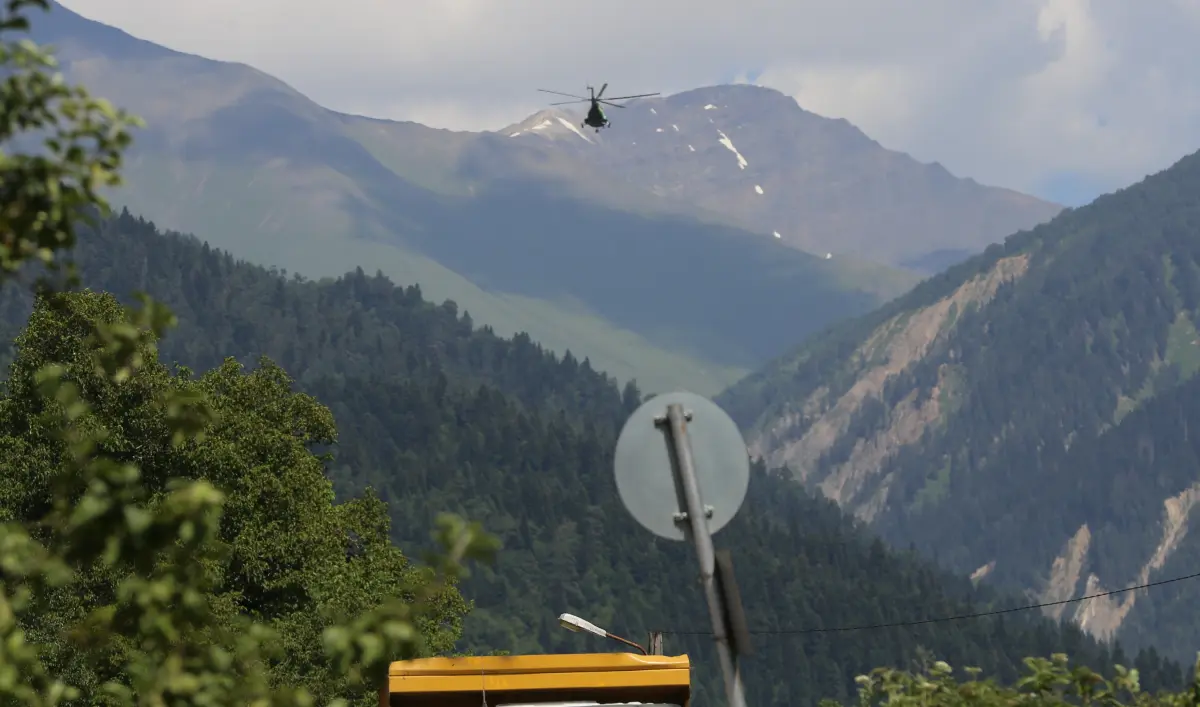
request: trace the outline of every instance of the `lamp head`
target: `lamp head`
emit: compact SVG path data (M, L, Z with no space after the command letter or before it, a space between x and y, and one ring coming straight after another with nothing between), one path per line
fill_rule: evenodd
M573 632L586 632L603 638L608 637L607 631L585 620L571 614L564 613L559 616L559 622L562 627Z

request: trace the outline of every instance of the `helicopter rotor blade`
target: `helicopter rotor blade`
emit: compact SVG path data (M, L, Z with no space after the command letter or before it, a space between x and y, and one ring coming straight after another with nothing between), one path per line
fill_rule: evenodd
M621 108L625 108L627 106L623 105L609 102L608 100L601 100L597 99L597 102L613 107Z
M551 103L547 105L553 106L573 104L584 103L590 103L590 99L583 99L579 100Z
M604 83L601 88L599 92L596 94L595 98L598 99L602 98L603 94L606 89L608 84Z
M656 92L657 93L640 94L631 96L611 97L605 100L611 101L622 100L626 100L638 98L657 96L661 94Z
M543 89L537 89L538 91L553 94L564 96L580 100L590 100L584 97L566 93L555 91Z

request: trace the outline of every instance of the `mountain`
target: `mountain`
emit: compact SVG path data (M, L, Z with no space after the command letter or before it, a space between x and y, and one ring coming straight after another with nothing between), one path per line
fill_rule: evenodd
M685 387L713 393L803 337L844 316L865 312L917 282L919 276L871 264L828 262L728 224L705 221L636 188L593 178L585 160L566 160L552 175L543 172L548 157L495 133L456 133L422 126L346 116L324 109L282 82L250 67L174 52L57 7L33 21L32 37L55 47L65 75L145 119L125 168L126 185L112 197L115 203L186 230L241 257L311 277L335 276L361 265L402 282L419 284L433 300L448 299L505 335L524 330L553 350L571 352L624 379L633 377L656 389Z
M787 465L806 486L820 490L900 547L912 545L954 569L1051 601L1195 573L1200 534L1191 531L1200 494L1200 408L1200 333L1200 152L1143 181L1063 214L933 278L873 314L841 324L725 392L720 398L746 428L751 448L773 465ZM1200 622L1193 608L1200 599L1200 580L1051 610L1101 638L1126 637L1138 646L1153 642L1190 663L1200 646Z
M331 411L339 432L327 473L342 494L371 484L388 506L394 540L411 557L428 545L432 518L441 510L461 511L501 537L504 545L494 566L476 567L459 589L476 607L465 619L462 649L525 652L621 649L560 630L555 617L563 610L583 615L622 635L640 638L649 628L666 630L668 651L689 653L696 662L697 707L721 703L704 603L696 585L694 557L685 545L656 539L631 521L620 504L610 470L617 429L642 398L633 384L619 390L612 380L572 358L551 355L525 337L508 340L476 327L454 307L427 302L415 286L401 287L359 271L325 282L304 281L241 262L192 238L159 234L153 224L123 214L81 234L75 254L85 286L129 300L129 291L143 288L175 310L182 325L158 343L159 360L186 364L199 375L234 355L250 366L264 353L287 368L300 391L313 396ZM778 633L755 636L755 655L745 664L748 699L755 704L805 706L827 697L850 701L856 675L880 665L908 667L934 656L1011 681L1021 668L1020 657L1063 651L1099 670L1128 658L1032 612L865 631L825 630L955 615L1014 605L1016 600L946 573L910 554L890 552L832 504L758 464L754 468L746 505L716 541L734 553L742 599L753 628ZM0 331L11 338L29 316L31 297L19 287L0 288ZM1180 685L1181 669L1148 651L1135 658L1144 687ZM125 440L139 450L138 434L155 434L134 411Z
M794 99L775 90L749 85L727 85L693 90L666 97L634 100L623 109L605 109L615 127L598 133L580 129L581 112L546 110L501 131L520 143L551 143L556 151L579 155L613 179L689 204L756 233L775 234L784 243L821 255L862 258L931 273L980 251L1012 233L1051 219L1063 208L1014 191L980 185L973 180L955 177L938 163L924 164L905 154L886 149L847 121L824 118L801 108Z

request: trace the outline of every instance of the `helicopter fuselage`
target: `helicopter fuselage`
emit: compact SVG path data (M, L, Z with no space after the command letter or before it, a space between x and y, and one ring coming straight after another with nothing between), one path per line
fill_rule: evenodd
M583 125L587 127L591 127L598 130L609 126L610 122L607 118L597 102L593 102L584 120Z

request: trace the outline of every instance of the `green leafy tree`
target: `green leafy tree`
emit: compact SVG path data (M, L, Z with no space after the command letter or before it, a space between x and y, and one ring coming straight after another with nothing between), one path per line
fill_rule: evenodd
M283 371L269 364L250 374L231 364L196 380L185 374L169 376L153 354L153 340L170 322L170 315L150 303L138 310L122 310L111 297L85 293L43 297L25 335L0 412L7 435L0 442L7 469L3 490L4 524L0 528L0 567L4 582L0 605L0 702L21 704L307 704L345 698L368 705L389 661L449 648L466 607L453 587L465 559L485 556L492 548L476 526L443 516L437 537L445 552L433 567L416 570L387 542L387 520L379 501L369 496L336 506L318 459L304 449L305 443L333 434L326 410L307 397L291 393Z
M1054 707L1194 707L1200 704L1200 660L1196 664L1195 676L1190 686L1179 692L1152 694L1142 691L1137 670L1115 667L1115 676L1109 679L1083 666L1071 666L1065 654L1056 654L1048 658L1027 658L1025 662L1026 674L1010 686L999 685L993 680L978 680L979 669L965 669L967 679L960 682L954 678L951 666L942 661L931 662L926 668L910 672L881 668L859 678L858 707L872 707L885 704L891 707ZM840 707L836 701L823 701L821 707Z
M175 376L157 359L152 340L145 338L128 352L141 363L137 372L118 382L94 362L98 340L89 333L123 325L126 313L111 294L75 293L39 298L10 370L7 395L0 402L0 451L11 460L0 495L0 507L9 519L36 526L54 508L53 481L69 451L37 387L38 373L52 366L83 393L90 410L80 423L103 433L96 450L114 460L136 464L152 504L162 499L174 479L204 479L228 494L218 533L224 555L209 562L212 600L225 629L239 616L253 617L277 628L287 659L274 667L275 678L305 685L315 695L328 698L350 689L324 666L320 636L331 621L349 619L371 609L384 597L407 597L430 580L425 570L412 565L390 541L387 509L373 494L337 505L321 459L308 446L333 443L337 437L331 412L310 396L294 393L288 374L268 360L250 374L233 360L195 380L186 369ZM76 567L78 581L70 588L43 596L26 629L53 649L51 661L82 687L122 675L127 646L109 643L99 655L65 636L60 627L76 625L96 605L112 605L121 576L102 566ZM437 609L422 618L421 633L431 651L448 652L461 634L461 619L470 607L452 585L429 598ZM163 401L208 401L210 417L193 440L180 444ZM39 540L53 539L53 528L43 528Z
M6 78L0 90L0 144L41 149L0 153L0 186L3 202L0 211L0 268L7 274L15 273L26 260L34 259L56 266L56 256L73 246L76 223L96 214L96 207L105 205L100 190L121 184L118 172L124 150L131 143L130 129L141 122L100 99L92 97L84 87L69 85L55 71L54 57L27 39L16 41L8 38L12 33L29 30L29 9L49 10L49 0L5 0L0 18L0 63Z

